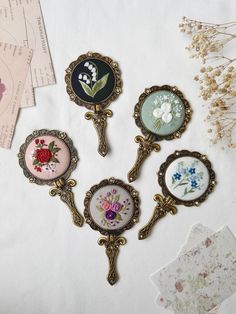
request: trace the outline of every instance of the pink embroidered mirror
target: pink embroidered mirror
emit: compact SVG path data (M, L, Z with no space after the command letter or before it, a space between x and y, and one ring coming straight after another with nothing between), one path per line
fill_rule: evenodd
M76 185L76 181L72 179L68 179L71 173L75 168L79 159L77 151L74 147L72 142L66 133L55 130L47 130L44 129L35 131L27 137L25 143L20 148L18 155L19 163L23 170L24 175L28 178L30 182L42 185L48 185L52 187L49 193L52 196L59 195L62 201L66 203L72 214L74 224L80 227L83 225L83 218L76 208L73 195L72 188Z

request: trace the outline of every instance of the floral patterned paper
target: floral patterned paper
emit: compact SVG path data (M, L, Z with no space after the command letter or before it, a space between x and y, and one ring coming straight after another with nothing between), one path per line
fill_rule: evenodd
M204 314L212 310L224 300L236 291L236 240L227 226L221 230L205 238L201 243L177 258L176 260L152 276L152 280L158 287L161 293L159 299L159 303L163 302L163 306L170 308L177 314Z

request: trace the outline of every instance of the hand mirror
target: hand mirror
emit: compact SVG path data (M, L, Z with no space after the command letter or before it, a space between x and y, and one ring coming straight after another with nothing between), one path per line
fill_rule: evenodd
M110 104L113 101L118 97L122 90L121 85L120 70L117 63L110 58L97 53L88 52L88 53L80 56L76 61L72 62L66 70L65 81L67 85L67 92L70 96L70 100L74 101L78 105L83 106L92 111L90 111L85 114L85 118L88 120L92 119L95 128L97 132L99 141L98 152L104 157L107 153L109 149L106 139L105 132L107 124L107 118L112 117L113 113L110 109L106 109Z
M120 234L129 229L138 221L139 211L139 201L138 192L131 186L126 184L122 181L114 178L110 178L102 181L98 184L91 187L91 189L86 194L84 202L85 207L84 214L86 221L90 226L93 229L98 231L107 237L101 237L98 241L98 245L104 245L106 249L106 254L109 261L109 271L107 279L110 284L113 285L117 282L118 278L116 267L116 259L119 252L119 246L126 244L126 239L120 236Z
M19 163L23 170L24 174L29 180L30 182L42 185L48 185L52 187L49 193L52 196L59 195L62 201L66 203L72 214L74 224L80 227L83 225L83 217L77 210L74 202L74 198L72 188L76 185L76 181L72 179L68 179L71 173L75 168L79 159L76 148L75 149L71 140L66 133L55 130L47 130L43 129L41 130L35 131L27 137L25 143L20 148L18 155Z
M154 195L154 199L157 203L152 216L148 224L139 231L139 239L141 240L148 237L155 223L162 218L166 216L169 211L173 215L177 213L177 209L175 205L197 206L205 200L216 184L215 177L215 173L212 169L210 161L207 159L206 155L203 155L198 152L192 152L185 150L177 151L169 156L164 164L162 164L158 173L158 181L162 189L163 196L159 194Z
M180 91L175 87L165 85L163 86L155 86L146 89L141 95L138 102L135 106L134 111L134 116L137 127L138 126L145 137L139 135L135 137L135 142L139 144L137 158L135 164L128 174L128 180L131 182L137 179L142 164L152 151L158 152L160 150L160 146L155 142L163 140L171 140L180 137L185 130L187 125L190 120L192 111L188 102Z

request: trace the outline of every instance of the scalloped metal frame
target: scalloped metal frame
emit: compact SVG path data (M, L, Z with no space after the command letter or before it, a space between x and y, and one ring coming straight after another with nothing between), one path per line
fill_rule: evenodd
M98 231L103 235L110 236L108 235L113 235L117 236L121 234L125 231L133 227L138 221L139 216L140 212L139 207L140 202L139 197L139 193L130 185L125 183L121 180L113 178L109 178L111 179L105 179L101 181L101 182L97 184L92 186L88 192L86 194L84 201L84 207L85 205L84 213L85 221L89 224L92 229ZM114 230L112 230L104 229L97 225L90 214L90 202L93 196L93 194L101 188L108 185L116 185L124 189L129 193L132 198L134 206L134 211L132 216L130 220L126 225L121 228Z
M136 125L141 129L142 134L146 136L151 135L153 136L154 140L154 141L169 140L180 138L182 134L186 129L187 125L191 119L192 114L192 110L190 104L181 91L175 86L164 85L162 86L153 86L149 88L146 88L144 92L140 95L138 102L135 106L134 108L134 112L133 116L135 120ZM178 129L174 132L168 135L161 136L154 133L147 129L143 123L141 116L141 112L143 104L146 98L152 94L153 93L161 90L165 90L171 92L172 92L178 96L181 100L184 105L185 109L185 115L184 120L182 124L179 129Z
M74 91L71 82L71 78L73 71L77 65L83 61L87 60L92 58L100 60L108 64L112 70L114 74L115 78L115 84L114 88L112 92L106 99L99 103L103 109L109 106L111 102L112 102L117 99L120 94L121 94L122 90L121 72L119 66L117 62L112 60L110 57L101 55L101 54L94 52L89 52L87 53L82 55L78 57L78 59L70 63L70 64L66 70L65 81L67 86L66 89L71 101L75 102L78 106L83 106L90 110L94 110L96 104L94 103L87 102L80 98Z
M72 141L65 132L61 132L57 130L52 130L42 129L40 130L36 130L31 133L26 139L24 143L24 144L21 145L18 155L19 164L23 170L23 172L26 178L28 178L31 183L35 183L39 185L47 185L52 186L56 180L57 180L63 177L66 181L69 178L72 172L76 167L79 160L78 152L74 146ZM25 162L25 153L27 148L31 141L35 139L40 136L44 136L46 135L54 136L56 137L64 142L67 146L69 150L71 155L70 158L70 164L66 171L61 175L55 178L50 180L46 180L40 179L33 175L28 169Z
M216 184L216 176L214 171L212 168L211 162L208 160L207 156L195 151L192 152L187 150L183 150L179 151L176 151L172 154L168 156L165 162L161 165L159 170L157 174L158 176L158 182L162 189L162 192L166 198L167 197L170 196L175 202L175 204L180 205L184 205L189 207L192 206L198 206L204 201L205 201L208 196L213 190ZM209 183L207 188L205 192L199 197L193 200L187 201L182 200L177 198L173 195L171 194L166 185L165 180L165 174L170 164L175 160L181 157L186 157L184 156L194 157L200 160L206 167L209 173Z

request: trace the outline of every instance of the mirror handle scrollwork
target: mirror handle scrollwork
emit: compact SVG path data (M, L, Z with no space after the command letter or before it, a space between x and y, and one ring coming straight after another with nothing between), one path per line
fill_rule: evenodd
M116 264L117 258L119 251L119 246L121 245L125 245L127 241L124 237L116 236L112 235L108 235L108 237L103 237L99 238L98 243L100 246L104 245L106 249L106 254L108 258L109 264L109 270L108 274L107 279L110 284L110 285L114 285L118 280L119 276L118 275Z
M164 197L160 194L156 194L154 197L154 201L158 202L157 203L154 209L153 214L151 218L147 224L140 230L138 236L140 241L146 238L150 235L150 234L153 227L156 223L156 222L167 215L167 213L172 213L170 214L175 215L177 212L177 208L174 206L175 202L170 196Z
M111 110L109 109L102 110L100 105L96 105L95 108L94 112L90 111L85 114L85 118L88 120L92 119L93 123L98 135L98 150L99 154L105 157L109 150L109 147L107 143L106 136L107 119L108 117L112 117L113 114Z
M75 205L73 192L72 191L72 187L76 186L76 181L72 179L66 180L62 178L55 181L54 182L54 186L50 189L49 193L52 197L58 195L63 202L66 203L72 214L74 224L80 228L83 224L84 220L83 216L79 213Z
M143 163L151 153L153 151L157 152L160 151L160 147L161 146L156 143L154 143L154 138L151 134L144 138L144 137L140 136L140 135L135 137L135 142L139 144L139 148L138 148L136 161L134 165L128 174L128 178L129 182L132 182L136 180L139 174L140 170L141 167Z

